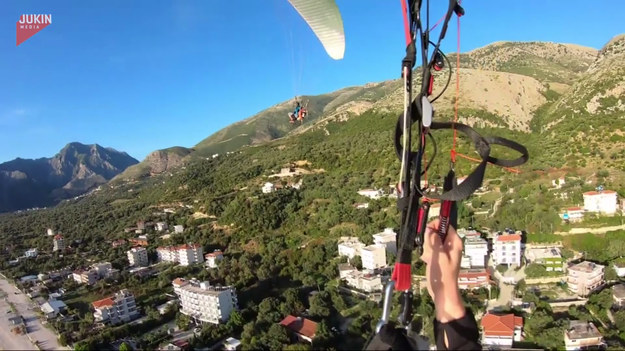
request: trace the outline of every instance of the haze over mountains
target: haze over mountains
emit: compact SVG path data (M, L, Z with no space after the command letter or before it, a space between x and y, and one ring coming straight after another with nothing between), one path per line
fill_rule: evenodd
M28 159L18 158L14 160L0 164L0 212L52 205L63 199L82 194L106 182L130 166L139 162L127 154L111 148L105 148L97 144L89 145L73 142L68 144L54 156L50 158Z
M499 42L461 55L460 86L460 121L477 127L506 129L538 146L531 157L542 162L532 162L527 167L565 167L581 167L596 165L622 169L625 162L625 81L625 34L612 39L600 50L569 44L533 42ZM293 100L285 101L214 133L191 148L177 147L154 151L140 163L126 154L95 145L87 146L72 142L52 159L26 160L18 159L0 165L0 212L53 204L64 198L78 195L113 178L117 180L137 179L170 171L190 161L312 131L324 130L327 136L331 124L354 118L369 110L400 113L403 98L400 80L390 80L356 87L349 87L323 95L302 97L308 102L309 116L303 125L288 123L287 113L293 109ZM446 90L436 105L438 120L451 120L455 89ZM435 96L442 89L449 74L445 71L436 75Z

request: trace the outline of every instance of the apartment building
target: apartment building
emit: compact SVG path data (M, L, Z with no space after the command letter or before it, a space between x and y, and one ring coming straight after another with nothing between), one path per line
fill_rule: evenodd
M181 307L180 312L192 318L197 322L201 322L217 324L227 321L232 311L237 308L237 300L234 288L229 286L221 287L211 286L208 281L202 282L194 280L186 280L182 278L176 278L172 283L174 287L174 291L178 295Z
M583 193L584 205L584 210L592 212L597 212L605 214L615 214L617 207L617 192L610 190L605 190L601 191L591 191Z
M370 270L374 270L378 268L386 267L386 247L383 245L377 245L373 244L362 248L361 252L362 268Z
M468 267L464 268L476 268L485 267L486 265L488 253L488 244L486 240L482 238L478 235L466 235L464 241L464 254L463 256L468 258Z
M200 263L204 261L203 251L202 247L198 244L186 244L178 246L161 247L157 248L158 261L177 263L183 266L187 266L191 264Z
M147 248L141 247L134 247L128 251L127 250L127 255L130 266L140 267L144 267L149 265Z
M63 236L59 234L58 234L54 236L53 241L53 251L61 251L65 250L66 246L66 244Z
M575 320L574 321L570 321L569 326L564 332L565 347L567 351L591 349L600 349L605 348L606 345L601 334L595 325L591 322Z
M338 244L338 252L339 256L346 256L350 259L354 258L355 256L359 256L361 251L365 246L357 237L341 237Z
M568 267L567 280L569 290L581 297L586 297L595 290L601 287L604 283L605 266L587 261L585 261Z
M513 264L519 266L521 257L521 234L502 234L494 237L493 242L493 247L492 258L495 265L505 264L509 266Z
M209 268L217 268L217 262L223 259L223 254L221 250L215 250L215 251L211 253L207 253L204 257L205 257L206 267Z
M134 295L124 288L114 295L91 303L95 311L94 314L94 318L96 322L115 324L126 323L138 317L139 313L135 301Z
M397 250L396 239L397 233L391 228L385 228L383 232L379 233L373 235L374 244L383 245L388 253L397 254Z

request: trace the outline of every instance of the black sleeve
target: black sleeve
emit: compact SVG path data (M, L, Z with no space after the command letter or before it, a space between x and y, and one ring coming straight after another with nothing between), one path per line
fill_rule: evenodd
M447 323L441 323L435 319L434 322L434 332L437 349L442 350L477 350L482 348L479 342L480 335L474 315L468 307L465 316L459 319L451 321ZM447 335L448 346L445 345L445 335Z

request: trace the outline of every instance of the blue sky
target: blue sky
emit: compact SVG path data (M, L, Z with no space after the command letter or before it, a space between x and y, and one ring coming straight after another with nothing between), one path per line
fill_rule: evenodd
M87 1L79 0L2 0L0 6L0 163L18 157L29 158L50 157L69 142L95 143L125 151L140 160L153 150L177 145L190 147L221 128L298 94L321 94L352 85L397 78L404 51L403 26L399 0L336 0L343 16L346 35L345 59L337 62L329 58L310 30L285 0L208 0L204 1L126 0ZM612 37L625 31L618 1L530 1L464 0L467 16L462 18L462 52L498 41L549 41L571 43L600 48ZM52 13L52 24L19 46L15 46L15 24L21 14ZM451 26L443 50L455 51L455 20ZM442 15L445 1L432 0L432 23Z

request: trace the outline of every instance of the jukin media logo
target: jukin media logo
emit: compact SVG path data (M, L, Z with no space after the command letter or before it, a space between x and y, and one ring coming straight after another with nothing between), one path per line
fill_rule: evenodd
M52 14L32 14L28 15L24 14L20 16L20 20L16 22L16 46L18 46L25 41L37 33L42 29L46 27L52 23Z

